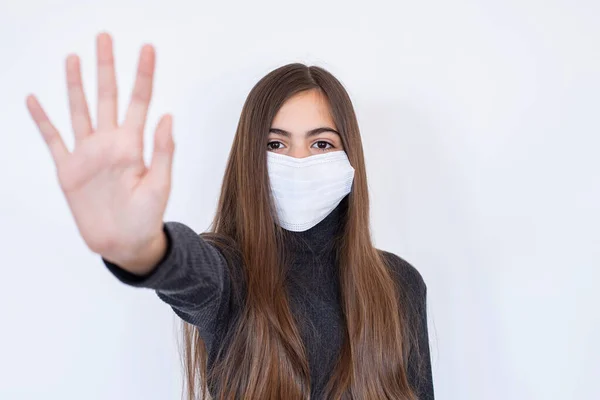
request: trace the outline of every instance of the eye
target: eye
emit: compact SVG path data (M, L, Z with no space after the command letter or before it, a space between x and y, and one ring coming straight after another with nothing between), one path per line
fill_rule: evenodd
M271 141L267 143L268 150L278 150L282 148L283 148L283 143L282 143L278 141ZM275 147L272 146L275 145Z
M318 141L314 143L318 145L317 147L319 150L326 151L333 149L334 147L332 144L326 141ZM329 146L331 147L326 147Z

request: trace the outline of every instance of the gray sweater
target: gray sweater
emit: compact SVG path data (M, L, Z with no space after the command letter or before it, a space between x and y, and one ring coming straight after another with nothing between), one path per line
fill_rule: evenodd
M168 241L168 248L164 257L150 274L143 277L136 276L103 258L104 265L122 282L132 286L154 289L161 300L168 304L180 318L198 327L201 336L206 344L208 355L208 370L213 366L219 347L229 345L226 339L235 319L242 307L242 302L233 280L240 279L241 275L233 277L221 251L186 225L176 222L165 222L164 228ZM336 256L330 240L339 230L347 204L347 196L325 219L312 228L303 232L289 232L288 250L294 257L287 274L289 281L288 292L291 310L297 319L302 338L306 347L311 375L311 399L322 400L322 391L332 372L343 340L343 316L340 304ZM408 317L418 339L418 351L413 351L409 358L408 380L421 400L434 400L426 312L426 286L419 272L407 262L393 253L379 250L393 268L393 275L401 285L403 304L408 308Z

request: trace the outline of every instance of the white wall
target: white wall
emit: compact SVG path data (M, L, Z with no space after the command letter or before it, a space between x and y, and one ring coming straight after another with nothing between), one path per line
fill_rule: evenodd
M254 83L270 70L292 60L324 66L342 80L352 96L362 128L372 200L372 226L377 246L405 257L419 269L428 283L431 341L437 399L598 399L600 370L600 290L600 192L598 156L600 128L600 2L589 0L536 1L334 2L239 2L105 0L101 2L66 0L50 2L0 0L0 178L0 210L2 254L2 288L0 292L0 399L178 399L181 381L175 331L177 318L151 291L130 289L113 278L80 238L58 186L51 158L24 106L25 95L34 91L65 138L72 143L64 78L64 59L70 51L82 56L84 80L92 111L95 107L95 34L105 29L114 36L122 112L126 107L140 45L149 41L157 47L158 64L148 136L163 112L174 113L176 149L174 184L166 219L183 221L199 231L206 229L214 212L224 166L243 101Z

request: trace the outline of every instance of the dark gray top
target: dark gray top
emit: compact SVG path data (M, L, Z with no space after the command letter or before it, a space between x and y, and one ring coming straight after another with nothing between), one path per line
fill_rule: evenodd
M165 222L164 228L168 241L168 248L164 257L150 274L141 278L103 259L106 266L120 281L131 286L149 288L155 290L159 298L168 304L180 318L198 327L208 352L208 369L212 367L220 344L224 343L233 320L241 308L240 298L232 285L232 275L220 250L185 225L177 222ZM312 228L303 232L287 232L290 238L288 250L294 256L288 272L289 280L288 291L292 313L297 317L302 338L307 350L311 376L311 398L317 400L321 399L323 389L333 369L343 338L343 316L339 298L339 281L337 277L337 262L331 239L339 230L347 204L346 198L322 221ZM409 321L419 342L409 357L408 380L421 400L434 400L426 311L426 286L419 272L405 260L392 253L379 250L386 258L401 286L403 303L407 310Z

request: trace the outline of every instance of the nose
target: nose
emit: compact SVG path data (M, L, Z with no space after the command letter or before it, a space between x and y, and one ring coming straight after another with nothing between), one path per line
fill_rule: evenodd
M311 152L306 148L305 147L293 146L288 153L288 157L289 156L297 158L303 158L311 156Z

